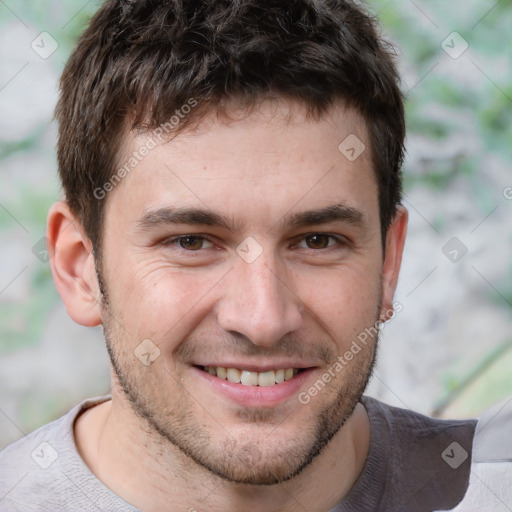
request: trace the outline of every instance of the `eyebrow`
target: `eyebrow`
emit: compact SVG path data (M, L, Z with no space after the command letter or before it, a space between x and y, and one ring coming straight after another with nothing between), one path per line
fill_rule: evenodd
M145 212L137 222L137 229L141 231L147 231L158 227L170 225L203 225L221 227L231 232L235 232L243 227L243 224L223 214L206 209L196 208L180 208L176 209L165 207ZM335 204L325 207L286 215L275 225L297 228L332 222L341 222L360 227L365 226L365 216L363 212L352 207L340 204Z
M363 226L365 217L362 211L352 207L340 204L334 204L323 208L305 211L286 216L278 223L295 227L302 227L333 222L344 222L359 227Z

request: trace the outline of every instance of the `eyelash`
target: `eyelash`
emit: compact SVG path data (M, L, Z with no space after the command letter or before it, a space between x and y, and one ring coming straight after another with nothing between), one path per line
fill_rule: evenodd
M189 234L185 235L182 235L165 240L161 242L161 245L165 247L176 246L178 250L193 254L201 252L202 249L192 250L182 248L178 246L179 241L188 238L194 238L213 243L208 237L198 234ZM349 244L348 240L341 236L328 233L318 232L313 232L302 236L299 243L303 241L307 238L316 235L326 236L336 241L336 243L321 249L317 249L307 248L308 251L321 252L334 248L337 244L341 248L345 247Z

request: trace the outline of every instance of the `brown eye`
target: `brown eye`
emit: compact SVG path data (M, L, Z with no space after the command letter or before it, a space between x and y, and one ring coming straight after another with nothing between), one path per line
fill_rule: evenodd
M201 249L205 240L204 238L197 236L186 236L178 238L178 243L181 248L188 250L193 250L193 251Z
M164 247L169 248L173 248L182 249L189 252L197 252L203 249L214 247L214 244L209 240L203 236L197 235L183 235L162 241L161 244Z
M317 234L312 234L305 237L304 240L306 243L308 248L313 249L324 249L335 244L329 243L329 239L334 239L334 237L329 235L320 233L315 233Z

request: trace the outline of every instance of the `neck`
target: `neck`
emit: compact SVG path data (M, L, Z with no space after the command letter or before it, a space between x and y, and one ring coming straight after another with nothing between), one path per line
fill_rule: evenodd
M299 475L281 484L268 486L256 486L230 483L216 476L194 462L177 448L152 431L148 424L134 413L122 394L113 390L113 399L89 410L79 417L75 425L75 435L79 452L91 471L108 487L127 502L144 511L153 512L164 510L170 511L201 510L207 504L209 510L238 511L251 502L251 510L258 512L284 512L297 510L298 503L304 510L328 511L346 496L362 471L368 452L370 437L369 419L362 404L358 404L352 415L319 456Z

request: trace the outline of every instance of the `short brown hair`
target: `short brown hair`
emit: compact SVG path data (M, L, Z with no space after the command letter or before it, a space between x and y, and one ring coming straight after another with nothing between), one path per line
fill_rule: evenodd
M56 112L59 128L58 155L59 171L67 203L80 221L96 252L100 249L104 201L93 192L110 180L116 171L118 152L126 129L153 129L164 123L192 98L199 105L180 121L174 132L182 130L206 110L218 108L236 100L250 107L266 97L285 96L305 104L310 113L319 116L338 99L357 109L365 120L370 134L372 160L378 181L380 218L383 241L401 198L401 168L404 151L405 124L403 104L392 47L380 38L376 21L354 0L108 0L102 5L81 37L65 68L61 80L61 93Z

